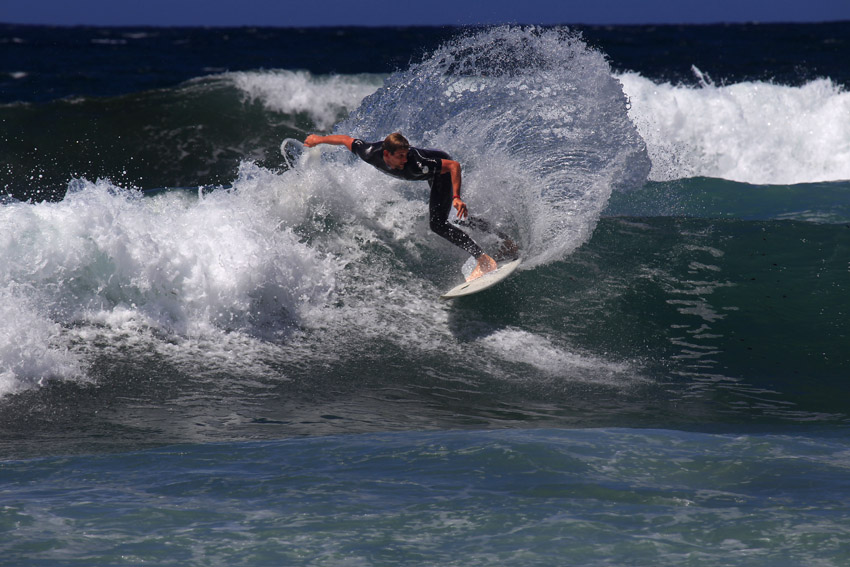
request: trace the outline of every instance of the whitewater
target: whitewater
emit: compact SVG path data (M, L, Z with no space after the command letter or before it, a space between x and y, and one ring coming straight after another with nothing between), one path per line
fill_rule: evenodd
M47 377L85 380L93 337L103 334L105 344L148 339L155 350L170 353L172 340L189 342L179 353L195 352L197 340L219 344L212 360L241 360L252 375L266 371L264 357L234 356L230 337L237 333L255 348L271 341L308 352L308 359L331 359L358 349L350 341L387 340L408 350L415 345L424 352L441 350L452 332L447 308L436 305L439 291L454 280L466 257L428 234L424 209L424 187L387 180L340 153L311 154L295 168L280 172L244 161L230 188L169 192L150 198L107 181L74 180L60 203L11 203L1 209L6 230L2 250L7 312L2 378L3 394L30 387ZM566 32L500 29L457 39L409 70L392 75L336 128L371 140L391 129L403 131L416 146L449 147L465 167L465 196L480 215L515 236L525 252L525 269L562 259L589 238L613 188L643 183L649 168L644 146L625 111L627 102L603 57ZM373 77L341 79L275 72L268 74L231 74L217 80L232 81L248 105L259 99L266 110L310 114L317 125L328 124L343 102L353 103ZM516 345L558 352L545 337L511 330L484 340L482 352L496 351L503 358ZM326 338L314 345L316 332Z
M0 396L28 389L50 379L88 381L92 336L102 336L105 343L148 340L156 349L195 363L169 341L187 342L185 351L196 352L199 342L217 345L216 364L257 375L267 370L268 356L233 356L233 340L248 352L269 350L269 339L315 361L351 347L346 329L358 328L358 340L391 336L398 344L430 351L441 348L448 331L448 313L429 299L456 277L451 265L463 263L463 256L427 234L423 187L388 180L339 152L312 152L291 170L275 171L245 160L231 186L167 192L151 198L107 180L75 179L60 202L19 203L9 198L0 211L5 229L0 243L3 307L0 346ZM422 62L394 75L319 76L287 71L226 73L187 84L186 89L235 87L245 104L259 104L272 115L307 116L319 131L351 113L333 130L373 140L400 129L418 146L449 148L465 167L465 194L473 210L516 236L524 252L524 270L562 260L590 238L612 192L639 189L644 180L667 181L699 177L718 178L758 185L807 183L850 179L850 92L824 78L796 87L756 82L717 86L696 68L697 87L654 82L635 73L613 74L602 55L562 32L533 33L504 29L451 41ZM555 353L525 359L569 359L544 336L510 330L482 339L486 350ZM323 348L297 338L318 330L333 338Z
M655 181L708 177L761 185L786 185L850 179L850 125L846 119L850 114L850 93L829 78L816 79L800 86L790 86L768 82L753 81L718 85L695 66L691 69L698 82L696 86L653 81L635 72L611 74L621 85L629 105L628 114L645 142L652 165L649 179ZM341 107L346 113L356 109L362 100L375 91L383 79L381 75L315 77L302 73L280 71L272 73L242 73L227 75L248 98L259 100L268 110L288 112L297 111L309 113L320 131L339 121Z
M797 87L760 82L748 82L729 85L716 85L694 67L701 84L697 87L678 86L667 83L658 84L635 73L627 73L618 77L632 104L630 114L647 145L653 165L650 180L664 181L694 177L711 177L756 184L786 185L850 179L850 124L846 119L850 114L850 93L826 77Z
M762 185L785 185L850 179L850 127L846 118L850 113L850 93L829 78L818 79L799 86L753 81L719 86L694 66L692 70L699 83L695 86L653 81L635 72L615 73L629 102L629 115L646 144L652 164L649 180L666 181L696 177L709 177ZM338 121L340 106L349 111L356 109L362 99L373 93L380 76L368 76L355 81L348 77L312 77L289 72L278 72L273 74L242 73L232 78L248 97L259 99L270 110L288 110L294 107L310 114L320 130ZM325 88L335 82L343 83L340 88ZM312 101L304 107L302 101Z

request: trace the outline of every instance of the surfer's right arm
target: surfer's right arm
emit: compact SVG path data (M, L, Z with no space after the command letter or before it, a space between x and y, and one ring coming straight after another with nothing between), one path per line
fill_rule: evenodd
M304 145L310 148L320 144L339 145L345 145L351 152L351 146L355 139L355 138L345 135L334 135L322 136L311 134L305 138Z

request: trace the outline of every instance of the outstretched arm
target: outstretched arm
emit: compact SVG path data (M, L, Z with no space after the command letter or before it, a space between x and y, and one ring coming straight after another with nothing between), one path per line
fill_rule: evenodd
M307 136L304 142L304 145L310 148L320 144L339 145L344 145L351 151L351 145L354 140L352 137L345 135L335 135L321 136L312 134Z
M466 205L460 197L462 180L461 175L461 167L458 161L447 159L442 160L441 170L450 173L452 183L453 197L453 206L457 209L458 218L463 219L467 217L468 213Z

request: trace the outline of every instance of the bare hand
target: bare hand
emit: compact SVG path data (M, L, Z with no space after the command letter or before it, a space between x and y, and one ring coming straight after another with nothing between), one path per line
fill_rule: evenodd
M454 197L453 201L453 205L457 211L457 215L459 219L464 219L468 216L468 212L466 204L458 197Z
M314 134L310 134L304 141L304 145L309 148L315 147L317 145L321 143L321 137Z

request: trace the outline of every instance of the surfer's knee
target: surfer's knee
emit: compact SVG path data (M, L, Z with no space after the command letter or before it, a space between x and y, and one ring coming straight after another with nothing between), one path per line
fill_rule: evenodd
M438 218L436 215L430 218L430 223L429 225L431 230L438 235L443 236L448 233L449 224L446 220Z

